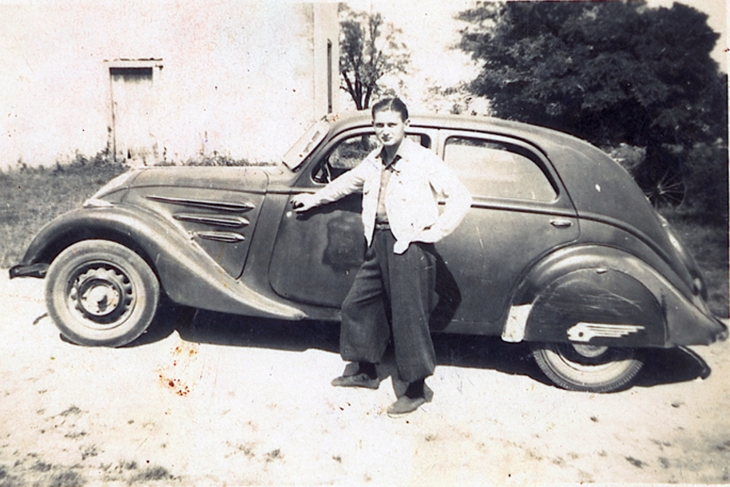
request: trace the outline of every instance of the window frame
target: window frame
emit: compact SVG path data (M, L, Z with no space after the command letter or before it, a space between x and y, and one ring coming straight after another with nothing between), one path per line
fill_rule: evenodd
M555 199L549 200L538 200L492 196L480 194L472 194L476 201L491 202L498 202L514 206L529 206L562 207L566 209L574 210L572 202L567 194L560 178L553 166L542 151L526 141L498 134L466 130L442 129L439 134L438 149L439 156L445 161L446 147L450 138L468 138L480 140L489 143L496 143L516 148L516 153L530 160L536 164L556 193Z
M341 132L331 139L316 156L317 161L312 165L307 177L307 186L317 188L325 186L327 183L316 180L315 175L319 172L321 167L328 159L337 147L345 140L354 137L358 137L364 135L370 136L375 134L374 130L371 126L367 126ZM421 127L409 127L406 131L406 137L415 135L426 138L429 143L429 146L423 146L433 151L436 145L437 135L434 131L420 128ZM345 171L337 177L340 177L348 171Z

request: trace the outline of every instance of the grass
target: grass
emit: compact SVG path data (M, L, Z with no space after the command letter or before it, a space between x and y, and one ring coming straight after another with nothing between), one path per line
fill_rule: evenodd
M0 173L0 268L7 268L20 262L25 250L41 227L57 216L78 207L100 187L115 176L125 171L123 166L109 163L95 164L83 164L75 163L67 166L57 166L53 169L15 169Z
M97 158L90 160L78 157L73 163L64 166L58 165L52 169L32 169L22 166L0 173L0 267L5 269L19 262L33 237L42 226L58 215L77 207L107 181L125 171L125 167ZM695 258L707 282L710 306L714 313L722 317L728 317L728 222L708 219L699 214L672 210L661 211ZM208 161L207 165L226 165L226 161Z
M140 483L144 484L151 481L168 480L174 478L166 468L159 466L151 466L137 473L129 480L129 484Z
M671 210L663 210L662 213L668 221L679 238L684 244L695 259L705 279L708 290L708 300L711 310L718 316L725 318L730 316L728 308L728 294L729 266L728 251L729 247L727 222L709 220L698 215Z
M79 474L71 470L66 470L66 471L56 474L52 477L49 483L49 487L80 487L84 485L87 481Z

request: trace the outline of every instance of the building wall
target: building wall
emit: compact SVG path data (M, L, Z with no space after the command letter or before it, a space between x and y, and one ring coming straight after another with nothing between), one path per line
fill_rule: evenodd
M20 159L30 166L47 165L73 157L76 152L90 156L112 145L116 130L111 99L127 105L115 107L118 116L126 115L126 138L135 137L146 150L132 150L130 156L137 160L183 162L196 156L217 154L256 161L276 160L310 123L327 113L329 98L337 100L337 5L333 3L298 3L271 1L146 2L127 0L112 2L55 3L0 5L0 123L0 167L12 166ZM130 123L129 113L142 114L139 124ZM136 76L134 71L145 74L151 66L152 76ZM335 91L332 97L327 94L328 85ZM328 70L335 80L327 83Z

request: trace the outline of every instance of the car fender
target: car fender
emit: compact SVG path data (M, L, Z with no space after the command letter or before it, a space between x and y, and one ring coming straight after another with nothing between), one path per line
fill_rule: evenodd
M642 347L669 347L677 345L709 344L727 333L725 325L687 298L662 275L637 257L615 248L597 245L585 245L566 248L553 253L531 269L516 291L502 335L506 341L568 341L598 345Z
M46 225L36 236L28 248L21 264L11 270L11 276L28 275L43 277L44 272L37 270L45 264L49 264L65 248L81 240L100 238L115 241L132 249L142 256L152 267L160 280L163 289L171 300L184 305L216 311L282 319L301 319L305 317L302 311L264 296L232 277L222 268L186 234L159 216L143 208L114 205L102 207L81 208L65 214Z

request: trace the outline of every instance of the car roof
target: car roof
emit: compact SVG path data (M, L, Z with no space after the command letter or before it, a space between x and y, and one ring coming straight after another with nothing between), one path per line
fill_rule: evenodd
M410 115L411 125L419 127L447 128L463 130L475 130L496 133L523 139L547 153L550 147L557 145L566 145L578 147L594 147L586 141L562 132L544 127L492 117L464 115L429 113L416 113ZM326 117L332 124L332 129L334 133L347 128L372 125L372 118L368 110L353 112L346 112Z

